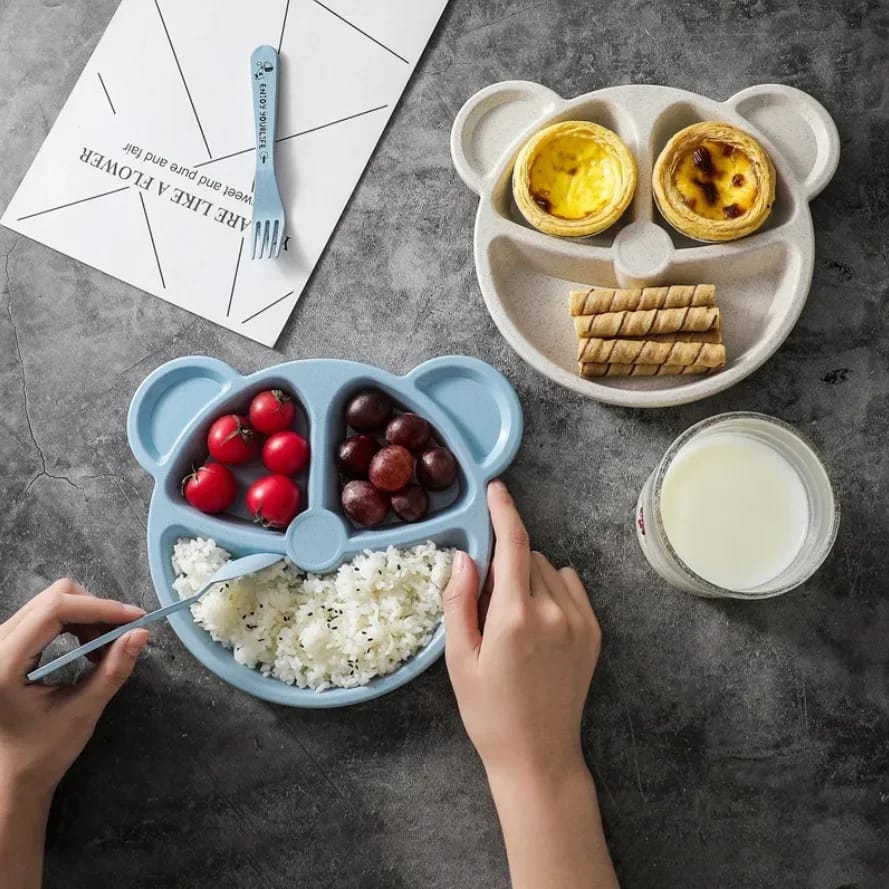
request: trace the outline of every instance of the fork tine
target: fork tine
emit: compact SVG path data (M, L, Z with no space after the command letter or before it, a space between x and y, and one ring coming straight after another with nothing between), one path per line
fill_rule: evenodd
M280 246L280 240L282 232L282 224L280 219L276 218L273 225L272 232L272 236L270 246L269 258L275 258L279 252Z
M265 218L256 220L253 224L252 247L251 253L252 259L276 258L280 255L285 237L285 226L284 219L280 216L273 218Z

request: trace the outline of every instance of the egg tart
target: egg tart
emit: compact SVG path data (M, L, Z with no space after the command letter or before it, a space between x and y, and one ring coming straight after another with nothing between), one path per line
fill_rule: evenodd
M635 161L623 141L611 130L591 122L567 121L549 126L535 134L520 150L513 172L513 192L516 204L527 221L540 231L557 236L580 237L601 232L617 222L631 201L636 187L637 177Z
M652 183L657 206L663 216L675 229L696 240L718 242L735 240L755 232L768 218L775 196L776 172L770 157L758 142L746 132L727 123L707 121L692 125L675 134L661 152L655 164Z

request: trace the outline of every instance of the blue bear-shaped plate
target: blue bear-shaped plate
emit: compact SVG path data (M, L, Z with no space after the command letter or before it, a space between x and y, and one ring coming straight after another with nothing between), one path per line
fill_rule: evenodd
M156 482L149 510L147 538L150 572L161 605L177 601L171 559L173 546L179 537L210 537L236 557L257 552L279 552L300 569L317 573L329 571L363 551L409 546L427 541L466 550L479 566L480 578L486 574L493 543L485 496L486 483L504 471L514 457L522 438L523 420L519 399L506 379L488 364L465 356L442 357L426 362L402 377L356 362L322 359L286 362L245 377L217 359L197 356L177 359L162 365L143 381L132 400L128 418L128 438L135 457ZM220 414L245 412L254 393L277 386L293 394L301 408L294 426L308 438L312 454L305 484L305 508L284 533L261 528L252 523L246 512L211 517L192 508L181 498L180 483L194 462L204 460L208 428ZM376 387L390 394L399 405L430 420L439 440L453 451L461 470L452 490L433 496L429 517L415 524L389 522L376 528L361 528L349 522L340 509L340 484L334 460L335 449L345 435L344 407L350 395L365 387ZM261 699L290 706L312 708L345 706L369 700L401 687L431 665L444 651L444 630L440 624L428 645L390 674L375 679L363 687L318 692L289 685L235 662L230 650L217 643L184 612L169 617L173 629L196 658L226 682Z

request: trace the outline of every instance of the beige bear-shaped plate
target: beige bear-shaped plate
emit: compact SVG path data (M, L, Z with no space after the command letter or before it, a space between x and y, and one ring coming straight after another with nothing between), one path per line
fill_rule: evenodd
M826 109L806 93L783 85L760 85L744 90L722 103L685 91L653 85L616 86L566 101L538 83L511 81L492 85L471 97L456 116L451 138L452 158L461 178L480 198L475 230L474 253L480 287L490 314L507 340L528 363L558 383L602 402L633 407L665 407L702 399L730 387L759 368L782 345L802 311L811 281L814 258L814 236L808 202L828 184L839 161L839 135ZM716 284L728 357L726 366L714 375L586 380L576 374L576 338L568 307L569 290L584 287L633 287L697 283ZM730 243L702 245L677 232L662 219L654 203L650 179L655 159L672 135L682 128L702 120L723 120L750 132L769 153L777 171L777 193L770 217L757 233ZM516 155L527 139L542 127L564 120L590 120L614 130L630 148L638 165L638 185L632 204L618 223L595 237L562 239L535 230L525 222L512 197L511 176Z

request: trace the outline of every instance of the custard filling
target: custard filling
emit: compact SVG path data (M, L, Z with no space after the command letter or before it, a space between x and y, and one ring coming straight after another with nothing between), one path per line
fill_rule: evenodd
M681 157L673 175L673 183L687 206L698 215L712 220L735 219L743 216L752 208L760 186L750 157L742 150L722 141L704 140Z
M609 147L593 139L576 136L567 136L554 139L542 145L530 168L530 196L542 210L550 215L567 220L583 219L599 211L610 203L617 192L621 181L622 171L619 159Z

